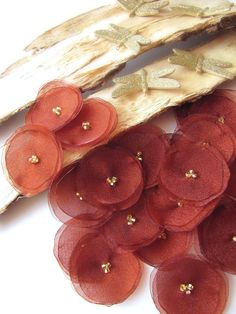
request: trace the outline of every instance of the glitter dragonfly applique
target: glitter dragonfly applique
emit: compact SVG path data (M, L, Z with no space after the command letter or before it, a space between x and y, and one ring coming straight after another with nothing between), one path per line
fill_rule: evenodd
M135 15L140 16L154 16L158 14L160 9L164 8L165 7L169 4L169 0L136 0L118 0L118 1L121 5L125 9L130 13L130 17Z
M229 71L226 69L232 67L232 63L228 62L221 61L216 59L204 57L203 55L198 55L191 52L178 49L173 49L174 55L170 56L168 60L171 64L175 64L184 66L193 71L195 71L199 73L207 73L211 74L231 80L234 78L234 75Z
M176 80L165 77L171 74L176 70L172 67L166 67L159 70L148 73L144 68L138 73L133 74L121 77L115 78L113 82L120 85L113 91L112 96L113 98L117 98L121 96L130 94L136 92L142 91L145 93L147 93L149 89L173 89L180 88L180 83Z
M150 40L149 40L145 38L141 35L137 34L137 31L134 31L114 24L110 24L111 30L99 30L95 32L97 37L103 38L109 41L116 43L119 47L124 46L132 51L137 55L140 51L141 47L139 46L144 45L150 44Z
M179 14L197 17L207 17L219 14L222 14L222 12L229 11L235 5L227 0L215 1L211 3L204 1L204 2L200 0L198 2L189 0L188 1L176 0L177 1L172 1L170 4L170 9L176 13Z

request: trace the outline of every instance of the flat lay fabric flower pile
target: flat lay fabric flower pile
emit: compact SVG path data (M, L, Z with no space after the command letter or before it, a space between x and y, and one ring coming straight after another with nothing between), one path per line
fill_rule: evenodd
M228 284L224 272L236 273L236 194L235 185L236 130L233 122L236 115L236 95L234 91L220 90L194 103L176 109L178 124L176 131L172 134L166 134L158 127L150 123L138 125L114 137L107 143L90 150L82 159L67 167L62 167L63 149L76 150L102 142L115 128L117 117L114 107L101 99L89 99L84 101L78 89L61 82L52 82L43 87L26 117L26 125L15 132L6 145L5 161L9 177L22 193L28 196L36 194L50 186L49 203L54 214L63 224L55 238L54 254L63 270L69 277L77 293L91 303L110 305L123 302L136 290L142 276L143 262L154 267L151 279L151 293L154 303L161 313L222 313L228 297ZM70 106L63 110L64 97L68 98ZM16 153L20 146L22 153L19 158ZM23 171L27 171L28 176L22 176ZM50 158L46 157L50 151Z
M145 263L153 268L148 288L154 304L161 314L222 314L225 310L230 292L227 273L236 275L236 90L215 89L220 83L235 78L235 60L224 60L216 47L216 53L212 55L203 49L189 50L173 49L173 53L157 65L146 66L135 73L113 78L114 87L107 88L101 98L83 97L82 93L86 88L70 84L62 79L51 81L42 87L26 114L24 126L17 129L4 145L3 158L4 175L18 195L29 197L36 195L48 189L48 204L54 217L62 223L55 237L53 252L58 263L78 294L88 302L109 306L123 302L139 287ZM130 28L124 23L120 25L102 23L92 32L97 44L103 43L135 57L154 46L145 25L139 30L137 20L163 14L163 19L179 16L197 19L217 17L235 8L231 2L223 0L216 5L212 2L209 6L202 0L197 4L192 1L118 0L118 8L131 19L136 18L137 29ZM166 133L150 118L174 105L177 127L173 133ZM153 111L146 107L147 114L127 124L142 106L135 111L132 106L140 96L151 107L154 102ZM182 78L186 71L193 82L202 77L213 80L207 89L200 84L191 89ZM96 72L104 70L109 74L117 68L106 69L105 62ZM209 23L210 31L225 27ZM98 82L103 83L105 76L101 74ZM130 59L126 56L120 65ZM195 101L181 106L187 100ZM229 18L225 23L233 23ZM126 108L122 116L121 108ZM80 46L86 46L85 40ZM129 106L125 102L131 99ZM105 59L101 53L100 60ZM71 158L68 163L66 156Z

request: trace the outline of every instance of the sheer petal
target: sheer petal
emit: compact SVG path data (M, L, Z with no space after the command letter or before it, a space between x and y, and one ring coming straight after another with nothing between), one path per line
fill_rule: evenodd
M78 89L73 86L64 83L56 82L51 83L44 86L35 102L30 108L26 116L26 124L36 124L41 125L53 131L57 130L61 128L76 117L82 108L83 102L81 93Z
M18 129L6 143L5 156L5 162L9 177L15 188L19 190L24 196L33 196L47 189L55 176L62 166L63 154L61 147L52 133L42 126L34 125L28 125Z

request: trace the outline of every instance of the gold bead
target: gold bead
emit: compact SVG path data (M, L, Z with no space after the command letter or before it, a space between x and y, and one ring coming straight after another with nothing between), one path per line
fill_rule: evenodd
M91 129L90 122L83 122L82 125L83 130L86 130L84 131Z
M181 208L183 205L183 204L180 200L177 204L177 206Z
M194 170L189 170L189 171L185 173L185 177L188 178L196 179L198 175L197 174Z
M27 160L32 164L38 164L40 161L39 157L37 155L33 155Z
M159 234L158 239L166 240L167 239L167 235L165 231L164 230Z
M218 122L222 124L226 123L225 122L225 120L224 116L220 116L218 119Z
M101 267L104 273L106 274L110 272L111 270L111 263L109 262L102 264Z
M79 199L80 200L81 200L82 202L83 198L78 191L77 193L76 191L76 195Z
M140 151L138 151L136 155L136 160L137 158L140 162L143 161L143 153Z
M58 106L56 108L55 106L52 110L52 111L55 115L60 116L62 112L62 108Z
M106 180L109 185L113 187L114 186L117 184L118 180L118 178L114 176L112 177L108 177Z
M232 238L232 241L235 242L236 242L236 236L235 234Z
M195 287L191 284L181 284L180 287L180 291L186 294L186 295L190 295L192 292L194 288Z
M127 217L127 224L130 226L134 225L136 221L136 218L131 214L130 213Z

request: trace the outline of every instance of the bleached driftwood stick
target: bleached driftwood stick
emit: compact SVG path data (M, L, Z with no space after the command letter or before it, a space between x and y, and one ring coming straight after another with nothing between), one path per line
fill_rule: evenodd
M144 122L171 107L176 106L189 101L192 101L206 94L210 93L226 79L209 74L200 74L189 70L181 66L175 65L175 73L171 76L181 82L181 89L168 91L154 90L150 90L146 96L142 92L114 99L112 93L115 87L108 88L93 95L93 97L99 97L112 103L117 110L119 119L117 128L112 136L134 125ZM230 62L234 65L228 70L236 77L236 30L232 30L223 33L214 40L199 47L192 51L198 54L202 54L206 57L217 59L227 62ZM0 212L3 212L9 204L15 200L19 194L11 187L3 173L0 173ZM145 67L146 71L154 71L160 68L168 66L168 57ZM74 161L80 158L84 155L85 151L78 153L73 153L65 152L65 165L69 164Z
M220 29L227 29L236 26L236 6L234 6L228 11L222 11L218 15L203 18L186 16L179 16L172 12L167 8L162 10L158 16L152 17L129 17L128 13L117 5L112 5L99 8L74 18L48 31L40 36L27 47L23 57L7 69L0 77L0 122L4 121L14 114L30 105L35 98L40 87L48 81L56 79L63 79L80 87L84 90L91 89L102 83L108 75L116 71L124 64L128 61L136 57L135 53L128 49L122 46L117 53L116 45L104 39L98 39L95 35L95 30L107 29L111 23L123 26L129 28L133 31L138 31L141 35L150 40L150 43L141 47L140 53L163 44L183 39L193 34L205 31L211 32ZM18 86L11 94L12 86ZM214 0L215 5L221 0Z

